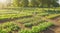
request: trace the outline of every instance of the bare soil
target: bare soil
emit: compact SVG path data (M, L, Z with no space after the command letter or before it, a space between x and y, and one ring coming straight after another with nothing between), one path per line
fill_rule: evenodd
M60 33L60 17L56 17L58 18L51 19L47 19L47 21L49 21L55 24L53 25L55 26L50 27L47 29L39 33Z

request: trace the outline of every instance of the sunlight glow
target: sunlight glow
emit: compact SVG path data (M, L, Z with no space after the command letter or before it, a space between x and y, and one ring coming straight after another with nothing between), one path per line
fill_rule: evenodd
M0 0L0 3L4 3L8 0Z
M60 5L60 0L58 2Z

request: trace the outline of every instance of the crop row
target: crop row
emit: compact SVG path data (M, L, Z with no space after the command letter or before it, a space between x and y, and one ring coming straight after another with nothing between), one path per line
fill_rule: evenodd
M24 17L28 16L32 16L32 14L26 14L28 13L24 14L6 14L0 15L0 20L7 19L11 19L23 17L26 16Z
M60 14L52 14L48 16L45 16L50 19L56 18L56 17L60 16Z
M8 22L6 23L0 24L0 33L12 33L13 31L17 31L21 28L17 27L19 26L12 22Z
M21 33L39 33L41 31L45 30L49 27L53 25L51 22L43 22L45 23L41 23L37 26L33 26L31 30L26 29L22 29L22 30L18 32Z

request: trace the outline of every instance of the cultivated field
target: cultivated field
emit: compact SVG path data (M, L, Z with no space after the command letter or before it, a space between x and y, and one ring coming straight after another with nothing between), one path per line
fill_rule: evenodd
M56 9L52 8L3 8L5 9L0 9L0 33L60 33L60 9L59 11L60 8L54 8Z

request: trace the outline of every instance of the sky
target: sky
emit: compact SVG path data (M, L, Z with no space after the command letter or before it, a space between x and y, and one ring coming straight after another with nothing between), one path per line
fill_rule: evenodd
M0 3L5 4L6 2L6 4L10 3L10 0L0 0Z
M7 1L5 0L0 0L0 3L5 3Z
M58 1L59 3L60 5L60 0Z

